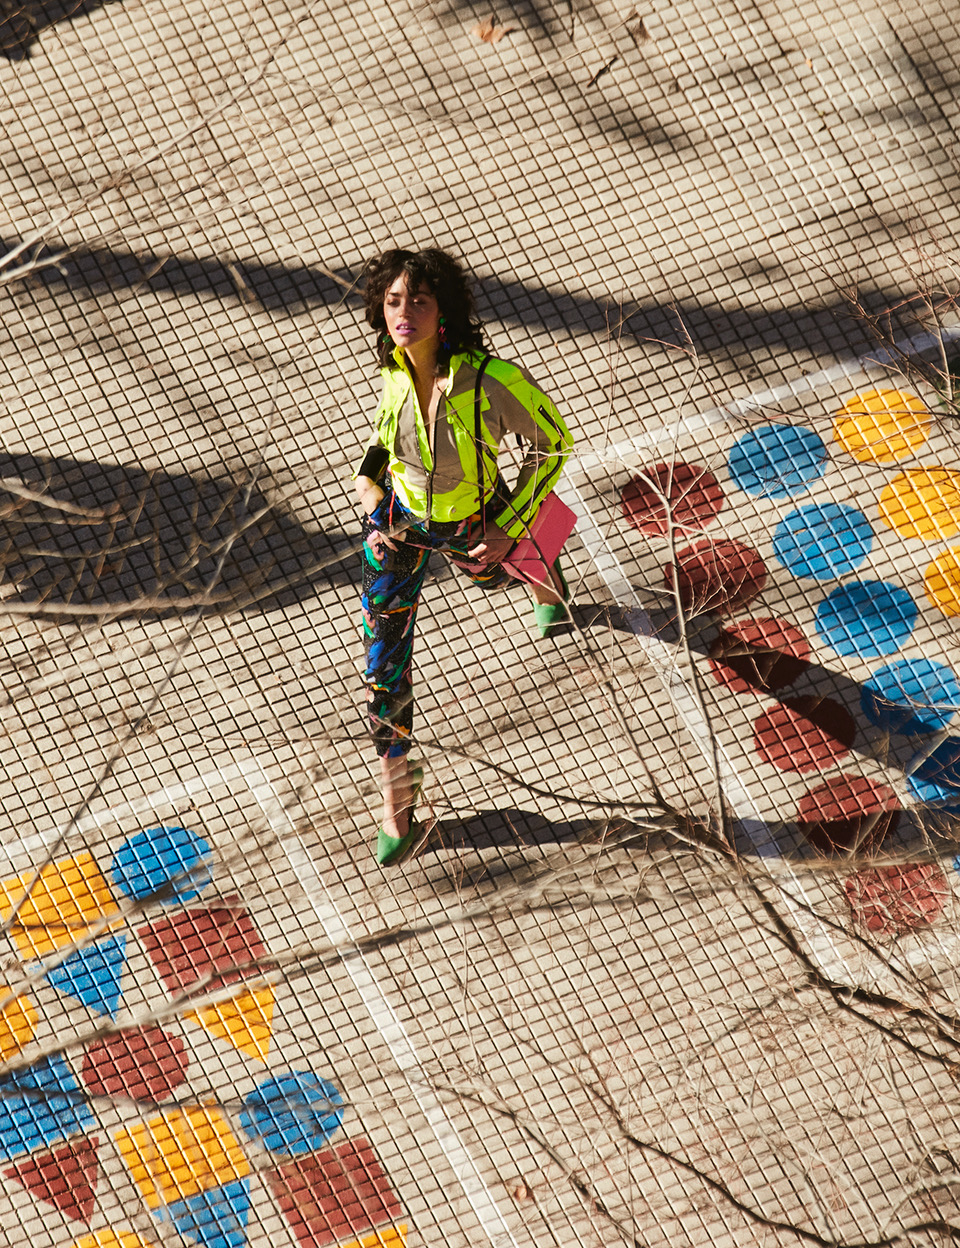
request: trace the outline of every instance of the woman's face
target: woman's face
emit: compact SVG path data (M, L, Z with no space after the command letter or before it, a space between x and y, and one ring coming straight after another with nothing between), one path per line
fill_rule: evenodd
M423 283L416 291L410 292L407 273L401 273L388 290L384 299L384 314L387 331L396 345L406 349L438 337L440 312L437 299Z

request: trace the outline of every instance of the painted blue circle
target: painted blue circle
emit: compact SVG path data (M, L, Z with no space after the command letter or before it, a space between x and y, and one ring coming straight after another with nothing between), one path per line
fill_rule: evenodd
M859 567L870 553L873 537L871 525L864 514L855 508L835 503L808 505L790 512L778 525L774 535L773 548L775 556L781 564L796 576L825 580L840 576Z
M835 588L817 609L816 628L822 640L840 655L857 655L863 657L876 657L895 653L912 632L919 610L908 592L890 583L878 581L858 581Z
M118 888L131 899L141 899L163 892L158 900L167 905L195 898L210 882L210 873L203 864L210 856L210 846L195 833L178 826L165 826L144 830L128 838L115 853L111 865L111 875Z
M265 1079L247 1099L240 1115L241 1126L251 1139L259 1140L271 1151L289 1156L312 1151L324 1144L340 1127L344 1114L342 1097L334 1085L308 1071L292 1071L284 1075Z
M885 730L908 735L937 732L947 725L960 706L960 683L952 669L944 664L928 659L896 660L875 672L864 685L861 694L861 707L866 717L875 725Z
M775 424L754 429L737 441L728 454L728 470L735 484L748 493L769 498L784 498L802 493L824 473L828 454L823 440L812 430L795 426Z
M919 800L926 802L960 802L960 737L948 737L939 744L920 764L907 779L909 792Z

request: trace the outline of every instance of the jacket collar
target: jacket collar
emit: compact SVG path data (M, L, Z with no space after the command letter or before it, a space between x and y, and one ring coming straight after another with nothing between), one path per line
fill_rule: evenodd
M449 370L444 388L444 393L449 394L452 388L453 380L457 370L461 363L470 358L473 352L464 352L462 353L455 353L451 356ZM403 347L395 346L391 355L399 367L401 375L412 385L412 377L406 362ZM395 370L386 370L388 374L392 374Z

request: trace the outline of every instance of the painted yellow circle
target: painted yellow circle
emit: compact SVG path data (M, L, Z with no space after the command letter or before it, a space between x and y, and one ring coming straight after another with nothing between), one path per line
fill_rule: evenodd
M940 555L927 569L924 580L925 588L928 599L947 616L960 616L960 547L952 547Z
M924 401L909 392L887 389L874 389L854 396L837 413L833 428L835 439L859 461L882 463L896 462L909 457L926 442L933 418Z
M960 532L960 472L935 467L910 470L895 477L882 492L879 505L881 519L902 537L933 541L951 538Z

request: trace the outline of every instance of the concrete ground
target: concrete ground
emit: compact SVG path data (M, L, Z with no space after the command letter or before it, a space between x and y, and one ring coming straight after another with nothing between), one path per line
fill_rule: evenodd
M960 426L943 398L960 323L956 307L960 43L954 5L523 2L494 10L449 0L423 4L24 2L0 7L0 302L2 730L0 1236L41 1247L481 1245L937 1245L960 1236L958 1109L960 739L951 734L960 704ZM358 532L350 475L375 413L379 381L359 290L364 261L387 245L451 248L470 268L494 351L527 366L567 416L577 442L561 491L580 516L564 560L574 593L570 627L542 642L522 587L480 595L437 558L418 619L416 748L437 833L421 857L386 872L374 863L378 770L361 722Z

